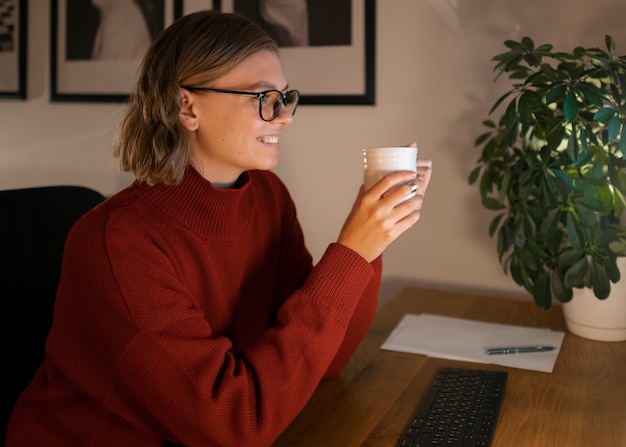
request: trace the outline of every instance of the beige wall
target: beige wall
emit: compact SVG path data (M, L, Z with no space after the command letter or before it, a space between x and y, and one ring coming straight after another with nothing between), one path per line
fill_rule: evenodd
M434 161L434 174L421 222L386 251L383 299L407 284L429 285L444 288L474 290L514 297L527 297L502 271L495 252L495 242L487 236L487 225L493 215L481 207L476 189L469 186L466 179L479 153L472 144L490 107L505 87L504 83L493 84L491 56L503 50L502 40L530 35L537 43L551 42L559 49L570 49L578 44L602 46L606 32L615 36L619 53L626 54L625 1L621 0L377 0L377 106L301 106L294 123L281 140L281 164L277 170L291 190L299 210L308 245L317 260L329 242L334 241L361 183L360 147L403 144L416 139L422 156ZM49 1L29 1L29 99L25 101L0 100L0 189L50 184L82 184L111 195L130 181L116 171L109 152L114 123L122 110L120 106L77 103L49 103ZM456 4L458 16L445 16Z

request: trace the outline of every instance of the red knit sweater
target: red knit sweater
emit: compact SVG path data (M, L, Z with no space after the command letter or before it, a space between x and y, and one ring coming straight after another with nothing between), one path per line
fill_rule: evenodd
M380 258L371 264L354 252L338 244L331 244L315 268L305 245L292 200L281 181L271 172L253 171L243 174L236 189L217 190L191 167L177 186L149 186L133 184L81 218L68 237L52 329L46 344L46 359L27 390L21 395L9 425L6 447L40 446L51 447L101 446L124 447L161 446L167 441L187 446L269 446L304 406L322 378L339 374L366 332L375 314L382 262Z

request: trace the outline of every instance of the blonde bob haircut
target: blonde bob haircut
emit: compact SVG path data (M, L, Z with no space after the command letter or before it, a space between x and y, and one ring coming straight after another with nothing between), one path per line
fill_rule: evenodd
M207 85L226 74L247 57L262 50L278 53L277 44L261 27L242 15L205 11L201 11L184 16L176 21L157 37L145 54L137 75L137 80L124 116L119 124L114 141L114 154L122 171L132 173L138 181L151 185L160 184L176 184L181 180L190 159L190 149L184 128L179 120L182 99L179 89L181 85Z

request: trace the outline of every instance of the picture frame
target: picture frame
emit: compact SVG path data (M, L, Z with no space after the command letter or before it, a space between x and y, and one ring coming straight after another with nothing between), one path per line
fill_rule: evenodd
M300 104L327 105L375 105L375 76L376 0L308 0L310 44L306 45L280 47L281 62L291 88L297 88L301 93ZM242 13L258 21L260 17L246 12L246 3L256 4L258 0L221 0L220 11ZM314 36L328 36L334 33L345 34L346 29L350 31L349 42L345 42L345 36L338 36L338 43L314 41ZM345 23L346 14L349 18L349 23ZM343 17L344 23L337 22Z
M27 52L28 0L4 0L0 5L0 99L6 98L11 99L27 99Z
M151 41L165 28L183 14L183 0L144 0L140 11L147 25L137 26L123 26L114 32L122 38L119 42L112 41L108 44L98 37L99 12L92 2L81 0L51 0L50 79L50 102L88 102L123 103L129 99L141 60L147 48L146 33ZM212 0L202 0L207 9L212 9ZM142 29L142 33L129 34L128 32ZM115 48L115 43L121 44Z

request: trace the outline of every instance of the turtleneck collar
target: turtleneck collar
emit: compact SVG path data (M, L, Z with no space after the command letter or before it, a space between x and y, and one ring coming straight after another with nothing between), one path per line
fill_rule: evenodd
M251 180L249 172L244 172L238 180L235 188L218 189L201 176L193 167L188 166L181 182L176 185L157 185L153 186L137 185L144 200L164 215L198 234L205 239L215 240L232 238L242 227L248 224L251 212L252 203L250 188Z

